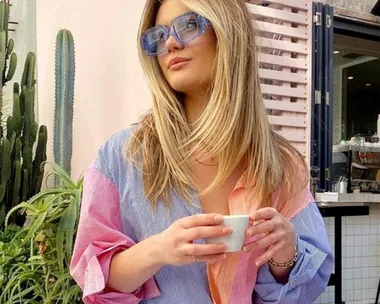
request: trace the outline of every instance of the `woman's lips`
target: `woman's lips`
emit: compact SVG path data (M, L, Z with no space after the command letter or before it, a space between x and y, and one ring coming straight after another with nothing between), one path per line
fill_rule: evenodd
M187 61L185 61L179 62L170 66L169 70L172 70L173 71L181 69L181 68L186 65L191 61L189 60Z
M183 57L175 57L170 60L168 64L168 69L171 70L177 70L186 65L191 59Z

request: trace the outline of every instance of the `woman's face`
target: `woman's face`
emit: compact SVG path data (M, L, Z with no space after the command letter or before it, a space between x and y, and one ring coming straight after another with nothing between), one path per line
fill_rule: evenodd
M216 37L212 28L209 24L206 30L203 34L191 41L183 45L177 42L171 34L166 43L167 52L158 56L158 61L165 77L172 88L176 91L187 94L200 92L208 89L211 82L213 64L216 54ZM164 25L169 27L173 19L190 11L177 0L164 0L158 12L156 19L156 25ZM175 64L176 59L181 62Z

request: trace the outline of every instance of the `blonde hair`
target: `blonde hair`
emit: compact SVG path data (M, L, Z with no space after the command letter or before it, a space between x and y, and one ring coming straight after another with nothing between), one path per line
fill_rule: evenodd
M218 158L218 170L214 182L200 196L219 187L228 177L244 158L246 165L247 181L255 181L255 197L265 206L273 206L272 194L281 188L281 201L292 198L300 188L307 185L308 181L307 167L302 156L288 141L274 131L268 121L262 97L258 72L257 48L255 41L255 33L251 18L243 0L180 0L186 7L210 20L217 39L217 54L214 62L212 87L210 91L210 100L195 126L190 125L186 117L181 96L170 87L163 74L155 57L148 57L143 51L140 43L141 35L155 24L155 18L162 1L154 0L147 0L140 25L138 46L141 63L153 96L153 110L141 118L137 129L126 147L126 157L141 168L145 194L154 208L161 199L170 208L173 191L184 199L189 205L193 203L192 195L194 190L198 190L190 165L189 158L195 150L204 151Z

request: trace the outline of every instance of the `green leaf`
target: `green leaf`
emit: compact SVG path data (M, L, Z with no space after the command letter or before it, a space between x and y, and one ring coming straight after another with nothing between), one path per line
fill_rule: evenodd
M21 299L19 300L23 299L23 297L27 295L32 292L32 291L36 289L36 286L32 286L26 289L22 290L22 288L19 289L21 289L17 294L17 298ZM36 280L34 280L34 283L39 282ZM20 286L20 285L21 284L17 285ZM22 301L19 302L22 303Z
M65 226L66 223L65 223L62 216L61 222L60 220L59 225L57 231L57 245L56 243L57 251L57 260L60 274L62 275L64 271L64 264L63 260L64 256L64 247L65 231L66 233ZM65 212L64 216L68 213L66 212Z
M58 196L62 196L67 194L71 194L70 192L65 189L64 193L62 187L61 189L54 187L55 188L48 189L39 193L34 196L29 200L28 201L29 203L33 203L37 201L39 201L46 196L48 196L54 194L58 194Z
M81 296L81 292L80 288L76 285L74 285L70 287L70 288L65 294L63 300L63 304L73 303L77 303L77 300L79 303Z
M78 214L78 203L79 199L73 198L68 208L67 213L63 218L65 222L66 234L66 248L68 260L69 264L71 260L71 256L73 249L73 240L75 227L77 222Z
M62 217L59 224L57 232L57 255L59 268L61 273L63 273L63 267L64 257L68 258L67 259L67 263L69 264L71 259L73 239L77 216L77 201L74 197L71 201L68 208Z
M26 240L29 240L36 232L41 226L44 222L46 218L47 214L47 211L41 213L32 223L28 229L28 235L26 236Z
M17 266L12 268L12 270L13 276L6 286L3 291L3 296L5 297L7 293L10 297L10 302L8 303L14 303L15 298L16 298L14 294L23 282L26 282L30 280L33 281L33 285L31 289L32 290L39 287L39 279L38 275L34 272L33 272L23 264L19 265L15 265ZM21 291L20 289L20 291L17 295L17 297L20 295ZM1 296L0 300L4 300Z
M66 290L69 288L69 284L72 279L70 274L66 273L62 274L64 275L59 276L57 280L54 284L52 289L51 290L52 297L54 297L58 295L60 296L60 295L59 291L62 289ZM61 298L60 300L62 300Z
M9 218L10 217L12 213L19 209L30 209L37 213L39 210L31 204L30 203L26 203L24 202L12 208L8 213L5 220L5 224L7 227Z
M72 180L71 178L64 169L57 164L53 162L47 162L53 169L55 174L59 176L65 183L63 184L75 186L75 184Z

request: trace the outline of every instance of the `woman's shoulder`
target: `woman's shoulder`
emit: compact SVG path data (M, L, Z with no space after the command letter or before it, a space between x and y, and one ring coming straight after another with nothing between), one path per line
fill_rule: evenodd
M128 142L133 135L137 127L133 126L122 130L115 133L111 136L101 145L93 162L90 167L99 171L113 181L117 180L121 168L125 169L130 165L125 157L125 147Z
M110 153L118 151L120 151L120 149L123 149L126 143L131 137L135 131L137 127L133 126L132 126L119 131L110 136L102 145L99 150L100 152L105 153Z

